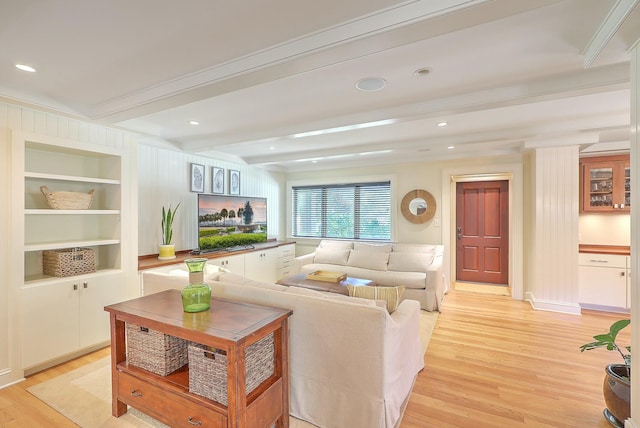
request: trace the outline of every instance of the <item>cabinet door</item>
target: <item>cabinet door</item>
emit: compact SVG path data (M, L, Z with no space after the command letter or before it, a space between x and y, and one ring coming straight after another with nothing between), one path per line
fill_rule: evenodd
M245 264L244 257L243 253L238 255L215 258L211 259L208 263L222 267L236 274L244 276Z
M622 198L623 202L625 205L625 209L630 211L631 203L630 177L630 162L625 162L622 166L622 170L621 174L623 182L621 187L623 195Z
M592 212L605 211L609 211L613 209L614 201L614 168L613 163L603 162L597 163L587 163L584 165L583 176L584 181L583 186L583 210Z
M76 279L22 288L23 338L23 367L28 368L78 350L78 337L79 316L78 311L79 290L80 284Z
M104 309L105 306L125 300L126 300L126 292L122 273L97 276L80 281L79 284L80 297L79 302L79 347L83 348L95 345L110 340L109 315Z
M579 303L591 305L624 308L627 306L627 289L626 268L615 268L587 266L579 266Z
M276 276L278 252L277 248L269 249L257 251L245 254L245 276L248 278L265 282L274 282L277 280Z
M621 156L611 156L592 158L581 160L582 197L581 206L581 212L630 212L630 164L628 155Z

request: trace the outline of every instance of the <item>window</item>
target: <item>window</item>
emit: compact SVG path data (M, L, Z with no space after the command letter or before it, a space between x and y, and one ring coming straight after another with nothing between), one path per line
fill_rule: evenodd
M391 221L390 214L391 210L390 181L370 183L356 183L336 185L298 186L292 188L292 202L293 208L292 231L293 237L332 238L375 240L391 240Z

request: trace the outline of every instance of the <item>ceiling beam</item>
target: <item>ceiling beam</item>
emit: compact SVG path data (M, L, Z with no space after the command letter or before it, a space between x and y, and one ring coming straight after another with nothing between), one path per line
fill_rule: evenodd
M584 68L590 68L615 34L619 31L623 24L636 7L640 4L640 0L617 0L615 4L610 11L581 54L584 56Z

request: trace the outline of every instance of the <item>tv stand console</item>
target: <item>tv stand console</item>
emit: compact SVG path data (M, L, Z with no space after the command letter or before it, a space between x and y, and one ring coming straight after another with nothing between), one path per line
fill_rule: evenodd
M293 312L289 310L255 305L222 299L213 299L210 310L198 313L183 313L180 293L177 289L162 292L104 307L110 315L111 335L112 413L116 418L125 414L129 405L172 427L205 426L209 427L258 428L271 427L274 423L277 428L289 427L288 318ZM189 389L189 369L188 365L166 376L161 376L129 364L126 358L126 323L130 323L227 352L227 370L228 406L192 393ZM245 382L246 375L245 360L246 347L273 333L274 349L274 373L250 393L246 395Z
M252 248L241 248L231 251L202 252L196 255L188 251L178 252L175 260L158 260L157 255L141 256L138 260L138 271L151 269L156 272L163 272L186 266L183 261L191 257L201 257L209 259L208 263L220 266L234 273L251 279L269 282L275 282L280 279L291 275L294 264L295 252L295 242L284 242L272 240L264 243L252 244ZM145 285L141 283L141 287L143 290Z

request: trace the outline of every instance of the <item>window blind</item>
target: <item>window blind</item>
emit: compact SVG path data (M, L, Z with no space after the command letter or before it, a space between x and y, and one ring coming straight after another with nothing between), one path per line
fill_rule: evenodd
M391 240L391 220L390 216L391 208L390 181L369 183L354 183L334 185L296 186L292 188L292 233L294 237L333 238L374 240Z

